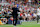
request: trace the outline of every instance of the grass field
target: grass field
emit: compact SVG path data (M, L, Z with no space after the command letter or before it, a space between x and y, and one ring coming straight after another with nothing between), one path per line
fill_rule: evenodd
M36 21L33 21L29 22L22 22L22 24L16 26L19 27L40 27L40 24L36 24L38 23ZM0 25L0 27L15 27L13 25L9 25L5 24L7 25ZM40 23L40 22L39 21L39 23Z

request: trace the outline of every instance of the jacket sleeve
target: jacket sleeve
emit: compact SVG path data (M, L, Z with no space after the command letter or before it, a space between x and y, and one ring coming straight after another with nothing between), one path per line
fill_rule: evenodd
M17 7L17 11L20 12L18 8Z

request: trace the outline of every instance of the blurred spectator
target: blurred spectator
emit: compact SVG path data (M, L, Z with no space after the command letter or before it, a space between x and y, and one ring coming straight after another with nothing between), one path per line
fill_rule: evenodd
M9 19L13 20L13 19L11 19L12 17L11 16L12 16L12 12L9 10L12 9L12 7L14 7L14 5L16 4L18 9L21 11L18 13L18 17L20 20L24 20L25 21L25 18L26 20L31 21L32 19L36 19L37 15L36 14L37 14L37 10L39 11L39 8L38 8L38 0L35 1L35 0L33 0L32 1L30 0L27 3L25 1L15 1L15 0L13 0L11 1L11 0L2 0L2 3L4 3L3 5L0 5L0 18L3 17L8 20ZM3 15L5 15L3 16ZM1 2L1 1L0 1ZM37 2L37 3L36 3ZM6 3L6 4L5 3ZM8 3L8 4L7 4ZM37 8L38 8L38 9ZM3 20L4 20L4 19Z

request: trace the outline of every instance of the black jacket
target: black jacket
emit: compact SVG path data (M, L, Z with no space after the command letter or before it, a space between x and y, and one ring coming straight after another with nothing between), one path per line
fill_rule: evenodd
M20 12L18 8L16 7L17 8L13 7L12 10L13 10L12 14L14 15L18 15L17 12Z

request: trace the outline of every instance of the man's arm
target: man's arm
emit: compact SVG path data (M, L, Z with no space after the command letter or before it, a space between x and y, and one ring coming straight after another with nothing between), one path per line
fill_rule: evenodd
M17 11L20 12L20 11L17 7Z
M7 9L12 12L14 11L11 9Z

